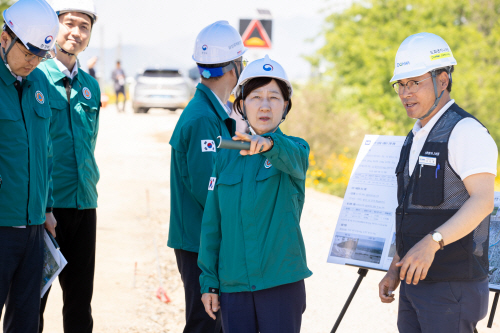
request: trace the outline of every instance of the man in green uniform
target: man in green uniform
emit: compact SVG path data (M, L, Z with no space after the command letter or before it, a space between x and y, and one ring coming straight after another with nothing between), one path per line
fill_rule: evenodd
M49 201L48 210L52 209L58 223L56 228L57 238L60 248L69 263L58 277L63 293L63 326L65 332L92 332L93 324L91 305L93 290L95 259L97 192L96 185L99 179L99 172L94 155L97 137L100 106L100 91L97 81L79 68L77 57L88 45L93 25L97 19L96 11L93 0L58 0L51 3L59 18L60 27L56 42L57 57L41 65L40 69L44 72L50 83L49 97L52 114L50 129L53 150L49 160L49 165L52 169L52 191L53 201ZM50 289L44 296L40 310L40 333L43 329L43 314Z
M200 333L213 332L216 324L206 313L200 298L199 277L201 273L197 263L203 212L208 191L207 185L211 176L216 150L216 140L218 136L232 137L235 127L234 120L229 117L230 110L225 106L233 89L236 85L243 66L241 57L246 51L239 33L225 21L218 21L204 28L197 37L193 58L197 63L201 76L201 81L193 98L183 112L177 124L171 139L171 207L168 246L174 248L180 274L184 284L186 307L186 320L185 333Z
M35 333L38 329L38 314L40 303L40 287L42 278L43 256L44 223L47 218L49 226L56 223L51 213L45 215L50 175L47 161L49 138L49 130L51 111L49 105L49 84L43 74L36 66L49 57L59 28L56 15L44 0L20 0L2 13L5 23L1 34L0 67L0 271L0 315L5 304L4 332L18 332Z

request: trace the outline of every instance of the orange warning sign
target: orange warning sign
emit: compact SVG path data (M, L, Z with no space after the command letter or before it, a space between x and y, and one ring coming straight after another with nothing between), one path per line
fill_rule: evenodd
M246 47L253 48L265 48L270 49L272 46L271 37L270 39L271 25L272 21L265 22L267 26L267 30L264 26L260 20L255 19L253 20L240 20L240 34L241 32L243 42Z

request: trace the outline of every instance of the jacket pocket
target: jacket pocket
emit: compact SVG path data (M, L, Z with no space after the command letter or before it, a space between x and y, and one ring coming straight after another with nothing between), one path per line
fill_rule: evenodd
M85 112L93 113L97 112L98 108L96 104L95 103L79 101L79 103L78 103Z
M216 181L217 191L218 189L219 204L221 211L231 212L229 213L235 219L237 218L239 213L238 210L241 205L242 186L240 186L242 179L242 174L221 173Z
M263 168L260 170L259 171L256 177L256 181L262 181L274 176L278 175L282 172L276 168L272 166L269 168L265 168L263 164Z
M81 126L91 135L93 135L97 127L97 120L98 108L96 104L89 101L79 101L76 107L79 114L79 118L81 119Z
M46 107L36 106L34 108L36 114L40 117L46 119L51 117L52 113L50 107Z
M217 181L217 185L234 185L240 183L242 180L242 174L227 174L223 173L219 175L219 179Z
M422 206L437 206L444 202L444 164L438 160L435 166L418 164L414 171L415 175L415 186L413 192L412 204Z
M6 109L0 108L0 121L18 121L22 116L21 111L18 109Z

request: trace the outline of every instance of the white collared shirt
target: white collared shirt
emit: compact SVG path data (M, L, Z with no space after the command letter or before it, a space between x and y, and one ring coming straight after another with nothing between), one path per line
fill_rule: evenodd
M237 114L235 110L228 107L227 105L223 104L219 97L212 91L212 92L216 97L219 102L223 107L230 118L234 119L236 123L236 131L240 132L241 133L247 133L248 131L248 126L246 122L241 115Z
M71 80L78 74L78 62L79 61L75 62L75 64L72 71L70 72L66 66L56 58L54 58L54 60L60 71L67 77Z
M458 122L452 131L449 139L448 146L449 153L448 158L450 165L463 180L471 175L481 173L490 173L496 176L498 152L496 144L491 136L483 126L477 120L470 118L465 118ZM412 175L424 144L431 130L448 108L456 102L452 99L437 113L430 120L423 128L421 125L421 120L417 120L412 130L414 136L411 148L409 160L409 174Z
M215 92L212 91L212 92L217 99L228 115L228 117L231 113L231 111L227 105L223 103L220 99L215 93Z

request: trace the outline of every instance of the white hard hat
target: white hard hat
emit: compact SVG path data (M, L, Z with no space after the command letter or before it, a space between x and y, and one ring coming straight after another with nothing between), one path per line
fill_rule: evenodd
M217 64L231 61L240 57L248 50L243 44L241 37L235 28L230 25L227 21L218 21L204 28L198 35L196 39L194 51L192 59L198 63L203 64Z
M395 64L394 75L390 81L397 81L403 79L420 76L435 69L452 66L457 64L455 59L449 46L444 39L434 34L423 32L412 35L405 39L398 49L395 59Z
M77 12L81 13L86 14L92 18L94 24L97 21L98 17L95 4L93 0L49 0L49 1L57 15L60 15L69 12Z
M243 71L239 79L238 83L236 87L236 95L239 95L241 91L241 87L247 83L251 79L259 77L268 77L276 79L285 82L288 88L291 97L293 93L293 89L291 84L284 69L279 63L275 61L270 59L267 54L264 58L256 60L248 64Z
M46 57L49 51L53 50L59 28L59 22L57 16L50 5L45 0L19 0L3 12L3 16L5 23L30 52L41 57Z

